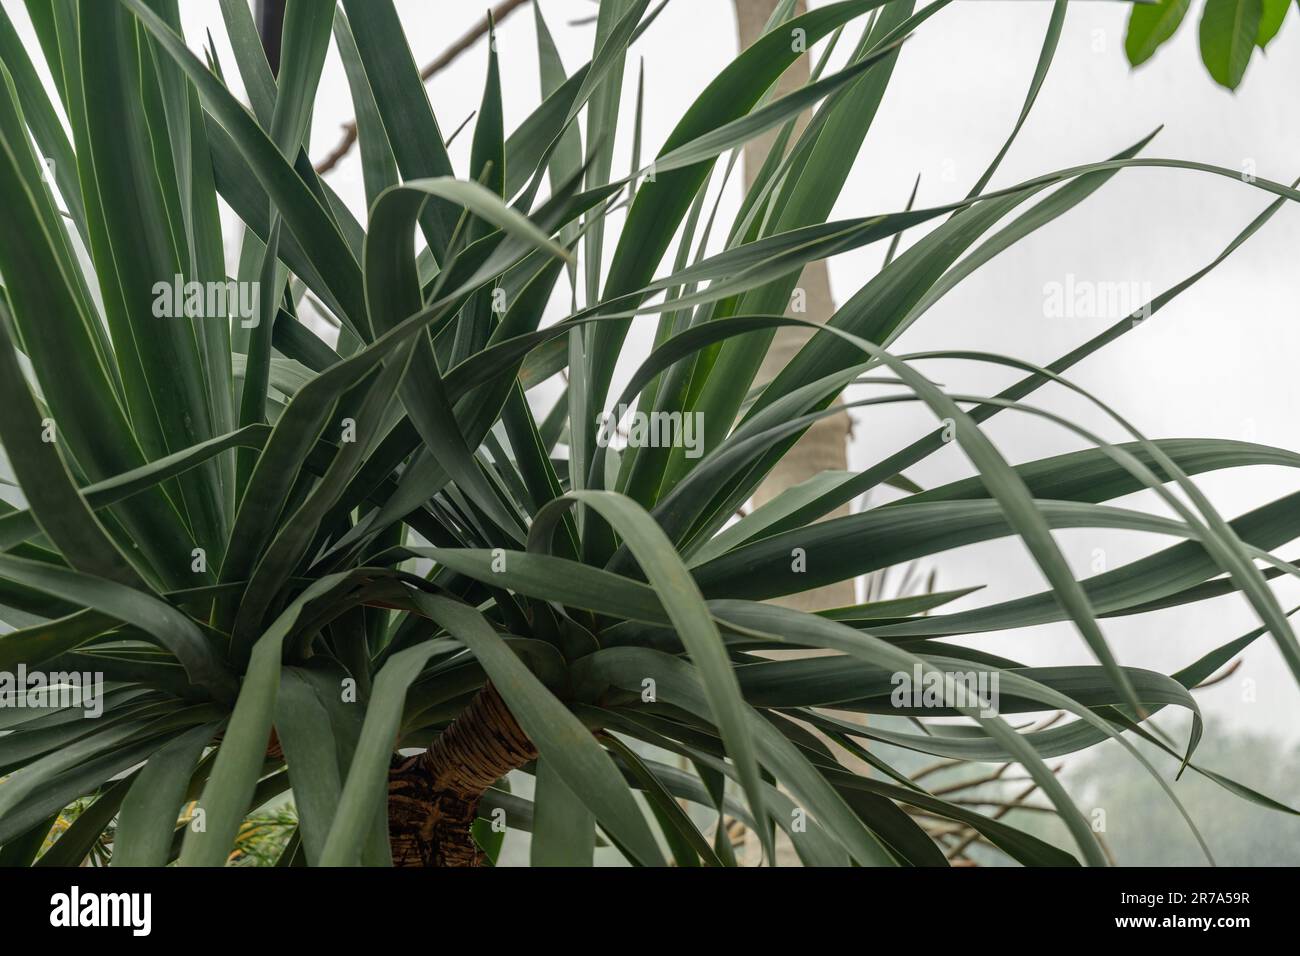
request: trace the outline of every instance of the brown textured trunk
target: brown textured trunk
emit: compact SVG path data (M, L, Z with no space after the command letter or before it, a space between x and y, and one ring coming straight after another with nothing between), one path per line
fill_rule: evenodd
M396 758L389 775L388 816L390 843L394 867L438 866L443 867L478 866L484 859L470 832L482 795L490 786L510 771L536 758L536 750L495 689L489 683L426 751L411 758Z

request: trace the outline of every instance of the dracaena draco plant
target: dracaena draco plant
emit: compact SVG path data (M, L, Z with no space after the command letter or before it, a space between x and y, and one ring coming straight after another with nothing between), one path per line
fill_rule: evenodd
M589 864L598 845L641 865L733 865L732 820L754 834L768 862L786 838L805 865L944 865L949 859L928 821L948 821L1019 864L1104 864L1104 847L1045 761L1115 739L1158 779L1179 814L1175 775L1201 773L1246 800L1295 812L1196 761L1200 722L1190 690L1266 634L1298 677L1300 649L1269 582L1297 570L1270 552L1300 534L1297 492L1228 521L1190 477L1231 466L1300 464L1294 452L1235 441L1147 438L1093 397L1128 437L1115 445L1025 400L1087 357L1160 313L1300 193L1262 177L1244 185L1272 201L1213 261L1046 368L975 351L896 355L894 340L964 277L1135 165L1178 176L1239 174L1196 163L1145 157L1150 135L1109 157L993 191L987 186L1015 134L968 193L939 206L827 221L910 34L940 26L947 1L849 0L794 17L792 3L698 95L651 162L614 155L616 126L641 121L620 99L626 55L661 10L644 0L601 3L591 61L566 76L538 12L542 104L506 136L495 49L472 130L470 167L454 170L391 0L289 0L278 74L271 74L243 0L221 3L235 62L196 56L181 38L176 0L27 0L51 92L7 21L0 25L0 274L0 435L20 494L0 517L0 670L104 676L95 720L81 703L0 710L0 852L8 863L32 862L64 807L83 806L39 860L70 865L111 850L113 865L223 864L250 812L290 794L299 820L282 863L468 866L496 858L504 828L530 831L533 864ZM805 613L771 600L1006 535L1023 540L1048 589L1014 600L943 614L953 591ZM861 417L895 402L922 402L936 427L859 472L826 474L736 518L773 463L847 394ZM1151 613L1223 595L1248 601L1261 626L1166 674L1121 665L1104 636L1107 617ZM1021 765L1064 822L1069 840L1059 847L927 789L881 756L893 747L948 760ZM755 373L786 309L804 263L875 242L892 243L885 260L773 381L756 388ZM357 119L368 214L363 224L315 172L302 146L330 39L343 61ZM1060 528L1128 529L1182 539L1126 566L1076 581L1051 535ZM1096 663L1035 668L945 639L1070 621ZM1044 417L1076 437L1083 451L1011 466L981 428L1001 413ZM746 140L773 129L777 142L731 223L712 201ZM995 363L1021 376L997 396L950 394L922 371L942 361ZM702 422L702 443L610 440L609 412L625 406L654 423ZM950 440L962 447L974 477L922 491L902 476ZM617 389L615 367L635 322L657 323L653 349ZM1066 9L1057 2L1023 109L1028 114L1050 64ZM770 91L787 66L817 49L809 84L783 97ZM843 518L817 519L887 483L907 493ZM223 202L246 230L230 277L219 215ZM1150 488L1172 509L1165 518L1105 502ZM1189 738L1173 739L1151 722L1164 709L1191 713ZM897 675L920 675L938 699L898 703ZM563 399L546 411L533 389L562 377ZM960 682L973 673L996 679L997 700ZM337 324L337 340L311 331L309 309ZM1146 762L1136 739L1173 757L1163 770ZM511 770L535 778L530 800L509 788ZM1023 715L1060 711L1066 719L1036 730ZM925 235L894 255L899 234L924 224ZM569 314L543 327L543 308L558 300ZM227 88L237 69L248 105Z

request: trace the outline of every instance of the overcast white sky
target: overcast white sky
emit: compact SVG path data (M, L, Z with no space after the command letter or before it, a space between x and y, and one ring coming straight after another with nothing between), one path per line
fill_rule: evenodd
M1127 4L1081 1L1070 6L1056 57L1036 107L990 188L1109 156L1165 124L1146 155L1191 159L1235 168L1252 161L1259 176L1289 183L1300 171L1296 92L1300 87L1300 27L1294 10L1265 58L1257 55L1235 96L1212 84L1198 59L1195 33L1203 0L1197 0L1175 39L1142 69L1130 71L1122 51ZM1154 437L1223 437L1300 448L1296 252L1300 245L1300 210L1287 208L1222 267L1154 319L1076 369L1073 377ZM1043 287L1049 282L1137 282L1159 292L1203 265L1269 202L1269 196L1234 181L1178 170L1127 170L1074 211L997 258L953 291L906 334L899 349L966 348L999 352L1046 364L1110 324L1114 319L1046 318ZM904 49L888 93L833 216L850 217L901 209L919 172L918 206L961 199L1003 142L1021 107L1050 13L1049 1L959 2L927 22ZM673 0L636 46L646 74L645 150L656 150L690 101L737 52L731 0ZM1242 600L1228 597L1180 611L1103 623L1123 663L1169 671L1255 626ZM1267 637L1254 645L1236 678L1200 696L1202 706L1235 725L1299 736L1296 717L1299 692ZM1017 542L1006 541L952 551L936 559L941 588L988 582L989 587L960 608L1038 590L1042 581ZM500 27L498 39L508 131L539 103L533 20L525 8ZM445 0L397 0L418 63L426 63L482 16L487 4ZM932 420L915 408L857 413L850 463L862 467L932 427ZM1294 489L1300 476L1278 469L1250 469L1199 478L1225 516L1233 516ZM443 131L457 127L480 101L487 51L482 42L428 85ZM981 646L1033 663L1091 660L1078 637L1065 625L982 639ZM1052 426L1005 413L988 427L1008 458L1020 462L1081 447L1080 441ZM1072 532L1059 536L1077 573L1086 575L1098 547L1111 568L1168 542L1129 534ZM352 112L341 64L332 49L316 106L311 152L323 156ZM542 8L570 71L589 58L594 26L570 24L596 10L590 0L543 0ZM832 290L841 303L876 272L884 249L874 246L831 261ZM215 0L180 0L187 34L195 48L210 27L230 77L235 73ZM1009 382L1008 374L947 363L926 369L952 389L989 392ZM1043 389L1035 398L1112 439L1123 437L1102 415L1058 389ZM926 487L971 473L959 451L950 448L911 473ZM329 179L364 218L360 173L354 153ZM39 60L20 1L0 0ZM629 339L629 363L647 352L653 318ZM454 143L453 158L464 168L470 136ZM1245 678L1256 681L1256 703L1242 702ZM734 186L722 200L723 218L740 200ZM631 142L620 139L615 166L626 165ZM635 94L635 64L627 76L628 114ZM1280 588L1284 607L1295 603L1299 588Z

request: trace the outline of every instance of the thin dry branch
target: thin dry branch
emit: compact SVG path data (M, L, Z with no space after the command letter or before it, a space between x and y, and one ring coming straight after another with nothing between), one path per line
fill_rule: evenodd
M1038 789L1038 784L1035 782L1011 798L1008 805L1001 807L991 815L991 819L998 820L1002 818L1013 809L1022 804ZM971 828L968 836L949 851L948 857L951 861L963 855L966 849L980 837L979 832ZM1060 773L1065 764L1059 764L1049 770L1055 775Z
M958 792L1000 780L1012 764L1004 763L995 772L973 779L959 782L931 790L932 795L939 796Z

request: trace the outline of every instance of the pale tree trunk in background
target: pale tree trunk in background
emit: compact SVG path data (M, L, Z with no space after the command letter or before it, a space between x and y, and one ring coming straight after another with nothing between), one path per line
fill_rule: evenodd
M782 458L755 493L755 506L764 504L783 491L823 471L847 469L847 443L851 427L848 413L841 411L814 424L793 449ZM815 261L804 267L799 284L805 295L807 311L798 317L824 323L834 311L825 261ZM780 599L776 603L805 610L816 610L854 604L856 599L851 579ZM785 366L808 339L809 332L787 327L778 329L756 380L761 384L769 381ZM760 35L779 0L734 0L737 15L740 49L750 46ZM747 142L742 150L746 188L750 187L768 154L779 128ZM783 95L804 85L809 79L809 56L800 56L778 83L776 95ZM847 504L827 517L848 514ZM805 12L804 0L796 3L796 14ZM806 114L797 122L800 131L807 122Z
M851 425L848 413L841 411L814 424L768 475L755 494L754 505L762 505L785 490L807 480L825 470L847 470L847 446ZM819 260L806 265L798 282L805 295L806 309L799 317L823 323L835 312L825 262ZM803 610L816 610L855 604L856 596L852 579L776 600L779 604ZM757 383L766 383L785 367L810 336L810 332L788 327L778 329L759 372ZM779 0L734 0L737 16L740 49L747 48L759 37ZM747 190L763 165L780 128L774 129L744 144L743 165ZM777 97L803 86L809 79L809 56L800 56L777 84ZM778 829L775 864L781 866L797 866L801 864L787 835ZM748 863L757 864L759 855L757 840L747 834L743 854ZM762 656L780 658L817 656L824 652L808 651L800 652L771 652ZM855 759L846 761L858 772L869 772L865 764ZM826 517L833 517L850 513L846 504ZM804 0L797 0L795 15L806 12ZM801 131L808 119L807 113L799 118L796 132ZM819 737L821 732L804 723L804 728ZM837 714L843 718L856 721L859 715Z

